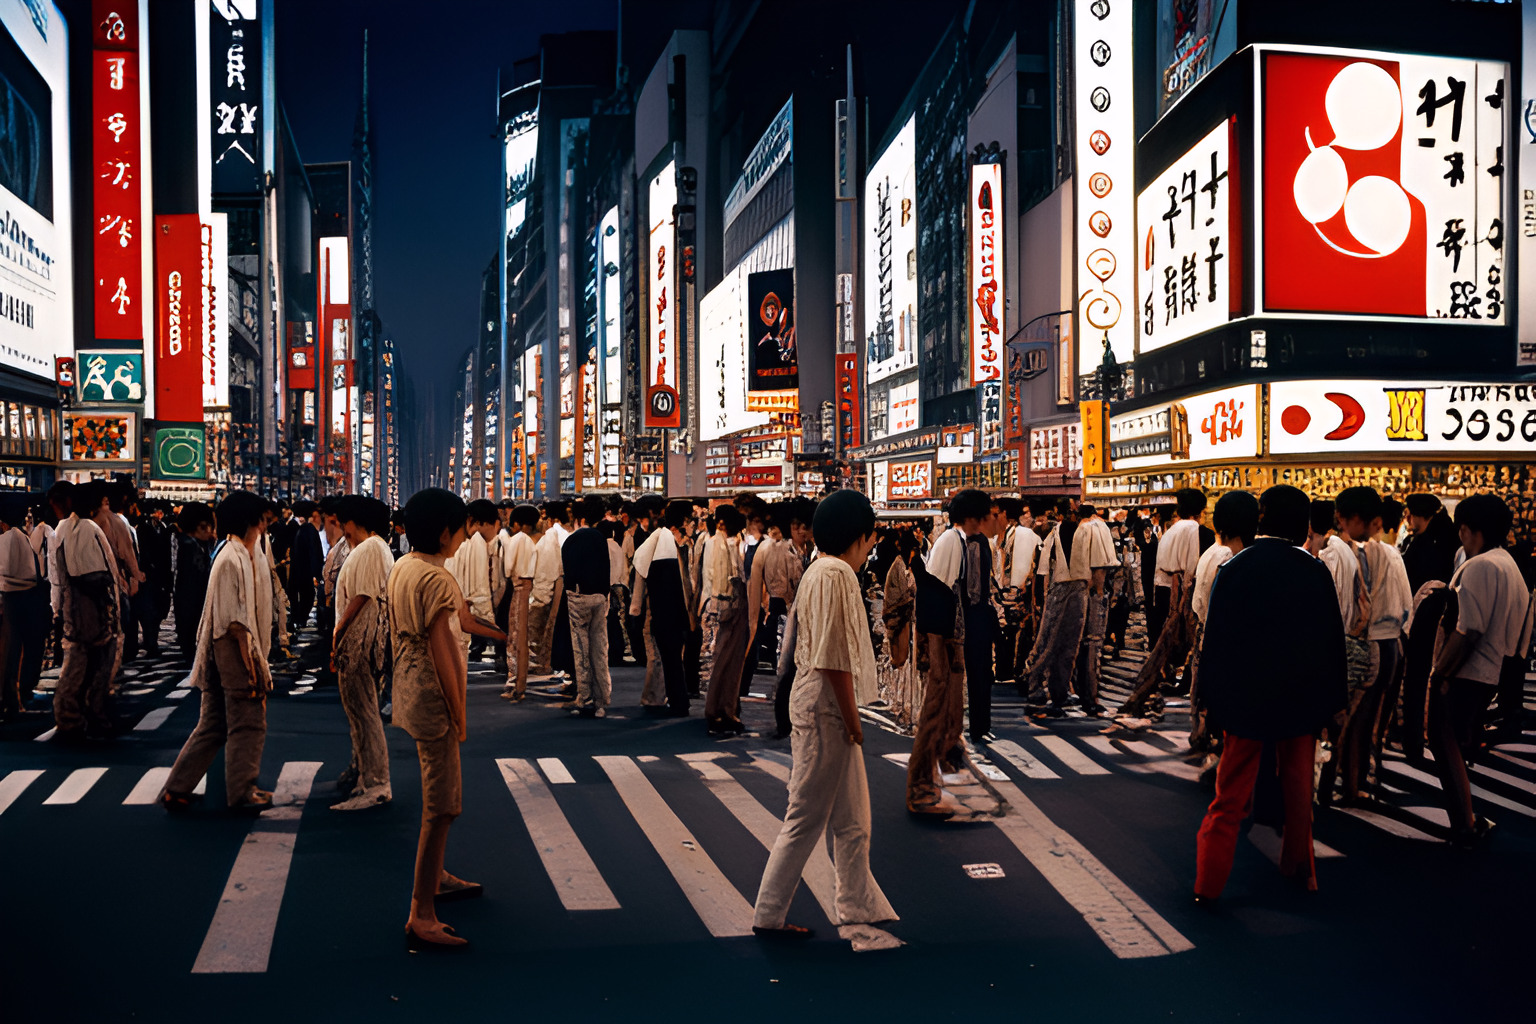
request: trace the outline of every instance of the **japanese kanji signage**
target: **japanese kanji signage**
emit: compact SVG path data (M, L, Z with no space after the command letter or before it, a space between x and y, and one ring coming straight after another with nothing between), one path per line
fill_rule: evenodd
M884 465L886 476L886 492L887 500L904 501L928 499L932 497L932 485L933 463L929 461L917 461L913 462L890 462Z
M1076 278L1079 330L1078 374L1092 373L1102 361L1105 336L1117 361L1130 364L1134 353L1134 311L1127 308L1135 297L1135 185L1134 176L1133 29L1131 0L1074 0L1076 164Z
M83 350L78 353L78 385L79 401L86 403L140 403L144 401L143 354L135 350L109 350L89 351Z
M1193 149L1171 165L1137 197L1137 221L1140 244L1137 291L1139 350L1144 353L1227 323L1240 288L1232 283L1238 272L1240 253L1231 243L1232 209L1238 198L1228 169L1234 123L1220 123Z
M212 226L203 223L196 214L160 216L155 219L155 295L157 307L157 328L155 346L156 419L180 423L203 420L202 383L203 334L211 314L204 305L203 268L204 245L212 246Z
M138 6L136 0L92 0L92 111L94 306L94 338L143 341L143 251L141 137L142 120L138 47Z
M1506 322L1505 238L1510 207L1506 163L1511 93L1507 63L1358 51L1294 51L1265 49L1260 52L1262 88L1262 310L1266 312L1456 319L1491 325Z
M258 0L210 0L213 9L209 20L209 50L212 187L215 194L261 192L263 181L262 58L262 29L258 12Z
M682 424L678 389L680 340L677 336L675 252L675 207L677 200L675 164L669 163L650 181L648 197L649 240L648 285L648 357L646 362L644 423L647 428L677 428Z
M1524 4L1522 8L1522 53L1533 56L1522 60L1521 102L1517 109L1520 116L1515 131L1520 186L1519 227L1518 243L1520 264L1519 293L1522 309L1536 309L1536 274L1530 271L1536 264L1536 4ZM1517 365L1524 367L1536 366L1536 326L1527 321L1522 322L1517 346Z
M1109 453L1112 471L1158 467L1175 462L1200 462L1224 459L1252 459L1261 452L1261 386L1249 384L1202 393L1150 408L1112 415L1109 426Z
M860 444L861 408L859 394L859 379L858 356L853 353L836 355L836 382L837 420L843 449L856 447Z
M1453 453L1529 455L1536 447L1536 386L1525 384L1478 384L1451 382L1394 382L1374 380L1308 380L1270 384L1269 453L1276 455L1323 455L1369 452L1412 458Z
M919 292L916 273L917 227L914 116L906 122L870 170L865 179L865 204L864 289L866 344L864 363L866 386L917 365L917 309ZM879 434L871 422L871 435Z
M972 382L1001 381L1004 364L1003 346L1004 340L1003 323L1006 306L1005 279L1003 268L1003 224L1002 165L997 163L975 164L970 169L969 233L970 237L969 287L971 300L969 305Z

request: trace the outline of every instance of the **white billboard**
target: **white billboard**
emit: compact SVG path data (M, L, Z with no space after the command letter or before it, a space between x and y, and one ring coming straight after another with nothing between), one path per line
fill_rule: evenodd
M726 274L723 280L703 298L700 304L700 331L698 365L699 387L699 428L701 440L714 440L744 430L769 424L769 413L747 412L747 364L746 273L741 265Z
M239 301L237 291L230 287L228 237L228 216L224 213L201 214L200 220L211 229L210 248L203 266L204 309L210 311L211 319L202 332L202 402L205 407L225 408L229 406L230 356L228 344L230 305Z
M506 232L509 238L518 230L526 216L527 204L534 176L538 142L538 109L516 115L508 128L504 149Z
M1006 293L1004 267L1002 164L976 164L971 168L969 216L970 251L969 284L971 299L969 310L970 319L971 375L974 384L1002 379Z
M620 250L618 210L616 206L609 209L600 221L598 249L599 277L598 297L599 303L599 332L602 405L610 406L622 403L623 372L621 315L622 311L621 272L622 259Z
M1199 462L1226 459L1252 459L1261 452L1261 385L1248 384L1197 394L1160 406L1112 416L1109 427L1111 465L1113 470L1164 467L1175 462Z
M649 183L647 214L648 218L648 351L646 363L644 420L647 427L674 428L680 425L680 406L678 392L678 342L676 328L676 297L673 283L676 279L675 210L677 195L675 163L669 162Z
M1107 337L1116 360L1126 365L1134 355L1134 316L1124 307L1134 300L1135 210L1132 4L1121 0L1074 0L1075 107L1076 279L1079 331L1078 374L1092 373L1103 359L1103 339Z
M870 384L917 365L917 235L914 113L875 163L865 178L865 239L864 250L866 349L866 382Z
M890 388L889 435L899 435L915 429L919 426L919 383L914 381Z
M8 1L0 4L0 109L5 112L0 138L0 364L52 379L56 356L72 354L74 339L72 284L69 126L66 64L67 32L63 15L51 0Z
M1474 455L1516 455L1527 459L1536 448L1536 384L1483 384L1437 381L1395 382L1376 380L1306 380L1269 384L1269 452L1273 455L1313 455L1326 458L1343 453L1383 453L1399 458L1435 457L1455 453Z

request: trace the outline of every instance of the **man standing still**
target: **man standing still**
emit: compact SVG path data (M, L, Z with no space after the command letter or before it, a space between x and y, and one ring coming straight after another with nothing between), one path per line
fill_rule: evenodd
M315 606L317 584L322 574L324 559L320 537L320 531L323 521L317 505L309 500L295 503L294 513L297 520L302 520L295 530L293 544L290 551L289 579L292 625L295 630L308 625L311 613Z
M1300 547L1306 539L1309 507L1304 492L1282 484L1263 492L1256 541L1232 557L1217 575L1204 635L1198 700L1213 729L1223 733L1223 754L1216 773L1216 793L1197 835L1196 902L1214 901L1222 892L1233 863L1239 826L1249 810L1265 743L1275 746L1284 812L1281 872L1316 890L1311 822L1316 736L1346 705L1344 634L1328 572Z
M525 698L529 667L529 601L535 571L536 555L533 535L541 518L538 508L529 504L520 504L511 510L509 520L512 533L503 550L503 568L508 578L508 588L511 594L508 610L508 630L509 662L505 687L501 696L516 702Z
M55 614L61 616L63 632L63 660L54 700L56 730L53 742L68 743L91 737L111 735L115 728L108 711L111 683L121 651L121 590L116 560L105 535L89 514L106 503L105 482L95 481L77 488L67 483L54 484L48 498L59 521L53 548L53 605Z
M3 602L3 615L0 619L0 645L4 659L0 674L0 717L10 718L29 708L39 676L50 622L49 595L40 560L23 528L27 513L24 495L14 495L0 502L0 598Z
M607 654L608 640L607 620L610 572L607 541L597 527L603 518L602 498L588 497L578 503L576 514L579 526L567 539L561 550L577 692L574 711L581 716L604 717L612 696Z

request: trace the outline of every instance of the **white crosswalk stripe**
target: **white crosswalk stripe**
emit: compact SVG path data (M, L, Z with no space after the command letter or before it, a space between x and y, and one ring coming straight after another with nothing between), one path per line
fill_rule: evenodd
M525 759L502 758L496 761L549 877L566 909L575 911L617 909L620 905L546 785ZM553 782L575 783L558 759L543 758L538 761ZM556 779L551 769L555 765L564 778Z
M156 767L148 769L123 801L123 805L146 805L155 803L171 772L171 767Z
M6 811L29 786L45 773L41 770L16 770L8 773L0 782L0 815Z
M55 791L43 801L43 805L64 805L78 803L106 773L108 769L104 767L93 767L74 770Z

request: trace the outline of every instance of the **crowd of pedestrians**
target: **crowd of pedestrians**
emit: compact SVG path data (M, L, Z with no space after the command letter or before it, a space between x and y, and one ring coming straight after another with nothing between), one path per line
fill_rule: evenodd
M839 925L866 928L894 916L868 869L869 811L859 707L873 708L913 735L905 804L914 815L956 814L946 777L975 770L972 752L992 740L992 696L997 683L1016 684L1032 717L1108 716L1099 694L1104 660L1131 645L1132 611L1145 613L1147 654L1117 722L1134 730L1180 695L1192 703L1190 743L1216 793L1198 835L1196 898L1216 899L1230 869L1239 824L1252 807L1285 830L1281 869L1315 888L1310 825L1314 805L1367 806L1379 796L1381 758L1389 748L1439 776L1454 843L1475 847L1492 827L1472 803L1466 768L1486 744L1518 735L1532 618L1532 560L1512 543L1512 514L1496 495L1471 496L1448 508L1430 493L1402 503L1362 486L1316 500L1291 487L1223 493L1210 510L1204 492L1180 490L1173 505L1107 510L1070 499L1041 504L962 489L939 516L878 517L857 491L769 504L751 493L723 505L654 496L492 503L429 488L397 510L361 494L286 504L235 491L212 506L146 501L126 482L57 483L40 503L0 497L1 714L41 714L33 690L46 663L60 668L51 708L56 744L107 742L125 727L111 712L120 665L136 656L159 657L160 623L173 611L176 641L202 699L198 723L171 769L160 801L171 812L191 808L196 784L223 750L228 806L257 814L273 803L258 781L274 661L293 658L292 637L315 621L315 674L338 688L353 747L334 810L361 811L393 801L384 722L406 730L418 746L424 811L407 937L412 943L451 946L464 941L436 917L435 902L481 891L444 868L448 830L462 808L458 747L465 737L468 665L490 659L507 701L548 700L577 718L605 719L612 700L611 667L632 663L644 668L643 713L686 718L701 699L705 730L717 738L742 734L742 698L772 692L776 735L793 740L789 811L764 878L755 927L766 936L795 939L808 933L784 920L789 895L818 836L830 829L839 879Z

